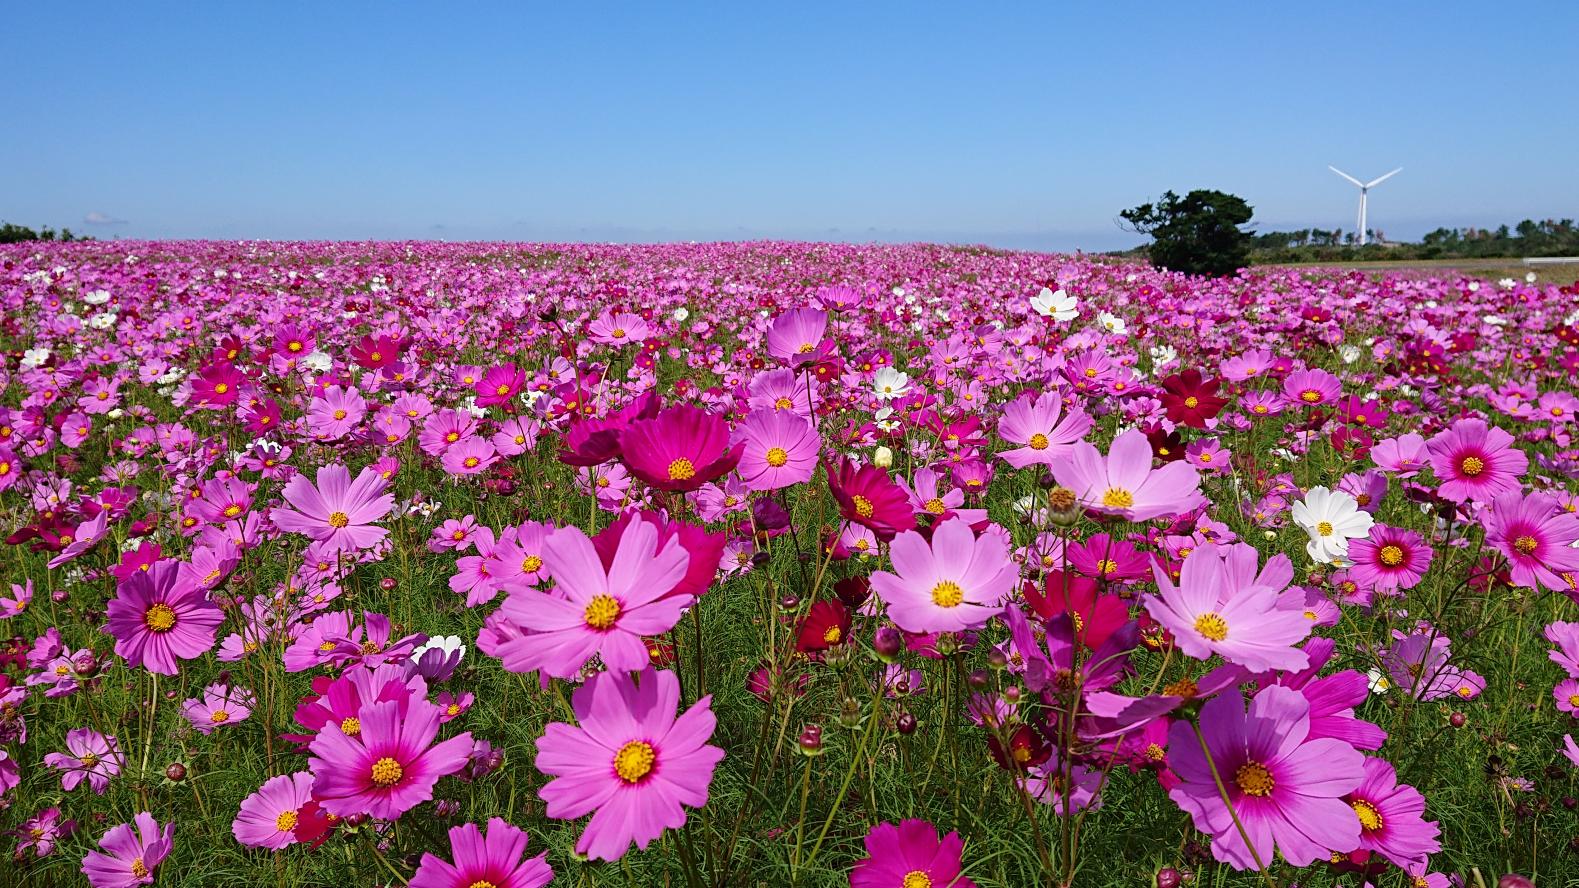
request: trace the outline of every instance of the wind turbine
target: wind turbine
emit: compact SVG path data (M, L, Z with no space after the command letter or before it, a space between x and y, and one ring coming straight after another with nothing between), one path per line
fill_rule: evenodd
M1358 231L1357 245L1362 246L1366 245L1367 229L1367 196L1369 189L1402 171L1401 167L1369 182L1363 182L1329 164L1330 170L1360 188L1357 225Z

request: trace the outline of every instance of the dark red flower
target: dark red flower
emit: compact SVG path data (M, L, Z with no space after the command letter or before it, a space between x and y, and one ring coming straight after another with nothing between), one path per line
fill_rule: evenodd
M884 469L870 465L858 467L843 457L835 457L825 463L830 489L844 518L869 528L882 540L890 540L900 532L916 528L915 517L904 490L892 480Z
M846 643L850 637L851 619L850 611L839 602L824 600L813 604L800 626L797 638L796 649L803 653L820 652L838 644Z
M1217 379L1203 379L1199 371L1192 368L1165 378L1161 383L1164 390L1160 397L1169 421L1199 429L1205 428L1207 421L1217 416L1228 401L1216 394L1221 381Z

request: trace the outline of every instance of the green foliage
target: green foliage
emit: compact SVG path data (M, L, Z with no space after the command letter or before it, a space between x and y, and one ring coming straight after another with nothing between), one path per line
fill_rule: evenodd
M1386 242L1379 232L1370 232L1374 240L1362 247L1353 245L1353 233L1340 230L1304 229L1293 231L1273 231L1256 234L1251 241L1251 258L1258 263L1278 263L1344 261L1360 259L1419 260L1444 259L1481 259L1579 255L1579 228L1572 219L1534 221L1527 218L1511 229L1506 224L1494 229L1473 228L1459 229L1438 228L1426 234L1419 243Z
M1121 212L1120 217L1135 231L1152 236L1153 242L1148 248L1148 256L1154 264L1174 271L1213 276L1229 276L1249 263L1250 234L1240 227L1252 219L1253 208L1240 197L1220 191L1197 189L1181 198L1172 191L1165 192L1161 199Z
M42 241L50 242L54 241L69 242L93 239L74 234L69 228L64 228L58 233L52 228L45 226L38 230L8 222L0 222L0 244Z

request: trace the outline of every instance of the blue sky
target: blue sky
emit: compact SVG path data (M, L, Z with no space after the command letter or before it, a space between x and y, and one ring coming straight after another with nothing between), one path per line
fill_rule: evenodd
M1138 242L1115 226L1116 213L1170 189L1221 188L1249 199L1263 228L1352 227L1356 190L1327 171L1330 162L1365 180L1404 165L1405 171L1372 193L1370 223L1394 237L1416 237L1430 228L1579 215L1579 125L1571 63L1579 4L1533 2L1500 12L1485 4L1090 3L1059 4L800 3L765 9L759 4L109 4L26 3L7 8L0 47L11 73L0 145L0 219L122 237L660 240L762 237L968 241L1020 247L1107 249Z

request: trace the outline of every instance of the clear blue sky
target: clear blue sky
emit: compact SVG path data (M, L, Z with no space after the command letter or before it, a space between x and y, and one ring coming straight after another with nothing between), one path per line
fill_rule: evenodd
M1113 224L1117 212L1171 189L1221 188L1248 198L1262 227L1352 227L1356 190L1325 169L1330 162L1366 180L1400 165L1406 170L1372 193L1371 224L1398 239L1437 227L1579 215L1579 111L1573 62L1579 3L1099 3L955 4L897 3L519 4L42 2L8 5L0 23L0 55L9 71L0 136L0 219L125 237L665 240L758 237L949 240L1051 248L1109 249L1136 241Z

